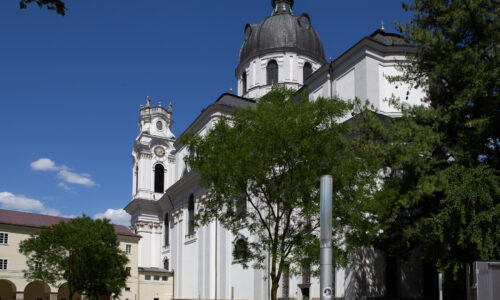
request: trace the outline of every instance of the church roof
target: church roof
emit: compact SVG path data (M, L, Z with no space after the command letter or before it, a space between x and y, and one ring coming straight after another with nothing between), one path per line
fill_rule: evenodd
M52 216L40 214L31 213L0 209L0 224L26 227L35 228L39 228L43 226L51 226L57 224L61 222L68 222L72 219L62 217ZM130 230L124 226L120 225L115 225L113 224L116 235L126 236L130 236L139 237Z
M312 82L326 72L332 72L339 66L346 62L354 55L355 55L364 49L369 48L377 50L385 55L397 54L410 55L416 52L416 48L412 45L402 36L398 34L385 32L384 30L378 29L370 35L363 38L357 43L347 50L334 60L323 65L304 81L304 85L296 92L298 93L308 88L308 84Z
M291 6L293 6L293 1L281 0L274 0L272 3L274 7L274 11L273 15L265 19L258 24L247 24L244 31L245 39L240 51L239 62L240 66L255 57L274 52L290 51L309 56L321 62L325 62L324 48L321 40L316 30L312 27L310 18L306 13L296 17L291 14Z

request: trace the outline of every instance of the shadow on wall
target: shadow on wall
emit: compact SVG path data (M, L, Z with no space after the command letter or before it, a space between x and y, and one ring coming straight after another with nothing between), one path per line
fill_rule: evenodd
M356 254L351 256L350 260L353 264L350 268L346 270L346 283L345 300L359 300L366 299L369 297L382 297L386 294L385 285L385 262L383 254L371 248L364 248Z

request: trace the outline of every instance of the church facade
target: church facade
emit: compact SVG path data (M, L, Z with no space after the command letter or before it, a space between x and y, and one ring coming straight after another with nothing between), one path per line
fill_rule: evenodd
M204 201L206 191L198 184L198 175L187 167L183 159L190 154L186 146L179 142L170 130L172 123L172 106L164 107L152 104L148 98L145 105L141 105L139 120L140 132L133 145L133 178L132 199L125 209L131 216L132 230L142 237L139 243L139 268L161 268L174 272L174 299L270 299L270 286L266 269L245 269L232 257L232 251L240 236L234 236L215 221L209 225L195 228L191 224L200 204ZM268 93L275 83L298 90L307 89L311 101L319 97L339 97L346 100L357 98L370 101L379 113L389 116L399 116L399 111L383 100L395 96L411 104L418 104L424 96L423 91L401 83L390 83L387 77L398 74L398 64L405 61L406 55L416 51L399 36L379 30L361 40L335 60L326 61L322 42L307 13L296 16L292 15L293 0L272 0L273 14L259 23L246 25L244 31L244 41L239 54L239 62L235 72L238 82L237 95L223 94L213 103L203 110L185 131L201 135L206 134L214 125L220 116L230 114L236 108L254 107L256 99ZM358 299L362 296L376 297L385 296L385 267L382 255L372 251L372 259L363 267L368 270L335 270L335 296L350 299ZM282 278L278 294L280 298L310 299L319 298L319 279L306 275ZM411 287L401 283L400 297L418 296L419 286Z

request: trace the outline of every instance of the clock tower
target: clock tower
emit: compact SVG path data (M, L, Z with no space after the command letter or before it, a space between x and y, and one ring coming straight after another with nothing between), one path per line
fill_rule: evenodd
M161 209L158 202L166 190L174 181L175 155L174 147L175 137L171 131L172 122L172 104L165 108L159 102L156 106L152 106L149 96L140 108L139 124L140 132L134 143L132 153L133 178L132 199L125 209L131 216L131 227L134 232L142 237L139 243L139 267L152 267L161 265L159 249L161 248L162 220Z

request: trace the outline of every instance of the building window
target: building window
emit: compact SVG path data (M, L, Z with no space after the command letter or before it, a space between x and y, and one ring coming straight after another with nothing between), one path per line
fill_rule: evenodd
M163 266L165 270L169 270L169 260L167 259L165 259L163 265Z
M129 287L125 287L125 291L130 291L130 288Z
M126 246L126 254L130 254L131 252L131 246L132 245L128 244Z
M156 124L157 129L160 131L163 129L163 123L161 121L157 121Z
M169 245L169 222L168 213L166 213L164 219L164 245L167 246Z
M237 262L240 261L247 261L248 259L249 252L248 247L248 243L246 239L244 238L240 238L235 242L233 250L233 260Z
M238 219L242 219L246 216L247 210L247 201L245 193L241 193L236 202L236 216Z
M145 275L145 280L151 280L151 275Z
M139 181L138 172L139 174L138 170L138 166L136 166L135 171L135 193L138 193L138 183Z
M194 233L194 198L193 194L191 194L188 201L188 234L190 235Z
M7 270L7 266L8 260L6 259L0 259L0 270Z
M267 85L278 83L278 65L276 61L274 60L270 60L268 63L266 68L267 72Z
M35 271L40 269L41 267L41 263L39 262L35 262L34 265L34 269Z
M159 164L158 163L155 167L155 189L154 187L155 193L164 193L164 169L163 165Z
M303 80L305 83L306 78L310 76L312 73L312 65L308 62L307 61L304 65L303 70Z
M155 281L159 281L160 280L160 276L158 275L154 275L154 279Z
M8 244L8 233L0 233L0 244Z
M242 74L242 84L243 94L246 94L247 92L247 75L245 70Z
M168 281L168 276L162 276L162 281Z

